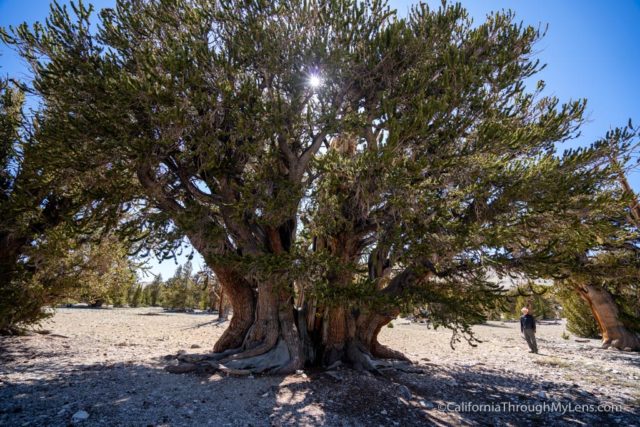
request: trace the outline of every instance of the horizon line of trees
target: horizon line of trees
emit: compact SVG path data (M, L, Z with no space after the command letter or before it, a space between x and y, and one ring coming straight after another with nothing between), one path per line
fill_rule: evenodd
M173 276L164 281L161 275L154 276L152 282L144 283L130 275L115 276L115 280L108 281L109 276L103 273L89 282L87 276L75 278L79 283L60 296L57 305L67 305L75 303L85 303L92 307L98 308L107 306L120 307L161 307L169 310L180 311L203 310L219 313L221 318L226 318L229 313L229 306L222 293L222 289L219 282L210 270L206 269L193 273L191 261L177 267ZM114 272L107 272L114 276Z

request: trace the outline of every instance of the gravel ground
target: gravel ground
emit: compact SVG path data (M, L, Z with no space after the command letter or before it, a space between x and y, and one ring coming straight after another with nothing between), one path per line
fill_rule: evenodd
M19 337L0 337L0 426L65 426L69 424L107 426L261 426L278 425L381 426L438 425L609 425L640 426L640 354L598 349L598 340L563 340L564 323L543 323L538 326L539 355L529 354L516 323L493 322L473 328L483 342L474 348L460 342L453 351L449 345L451 333L399 319L381 333L381 342L406 353L415 364L403 370L388 369L376 376L345 370L327 372L308 370L303 374L284 376L229 377L219 374L170 374L163 369L167 364L165 357L184 349L191 353L206 353L227 325L217 323L215 314L166 313L158 309L70 309L61 309L41 327L49 333Z

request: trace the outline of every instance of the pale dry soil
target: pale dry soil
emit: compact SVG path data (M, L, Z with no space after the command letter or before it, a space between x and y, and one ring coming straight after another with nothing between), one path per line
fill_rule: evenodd
M40 327L50 333L20 337L0 337L0 426L71 426L74 413L86 411L90 417L76 425L117 426L263 426L276 425L383 426L438 425L603 425L640 426L640 354L598 349L599 341L577 342L575 336L563 340L564 323L542 322L538 328L539 355L529 354L516 323L489 322L473 329L482 342L476 348L460 342L453 351L449 345L451 332L399 319L381 333L381 342L406 353L415 363L402 371L388 368L377 375L359 373L344 368L326 373L316 369L288 376L233 377L222 374L170 374L163 369L171 362L165 357L186 349L189 353L207 353L226 326L210 314L166 313L156 308L134 309L61 309Z

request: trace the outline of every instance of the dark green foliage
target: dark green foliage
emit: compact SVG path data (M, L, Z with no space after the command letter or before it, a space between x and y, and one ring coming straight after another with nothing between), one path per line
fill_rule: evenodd
M137 283L134 287L133 295L130 304L130 306L135 308L140 306L142 302L142 285L138 284Z
M40 243L33 256L37 268L29 280L55 293L50 296L50 304L61 302L82 302L94 306L112 305L121 306L129 301L129 290L137 287L137 272L138 266L128 255L125 245L112 236L106 236L99 240L90 240L80 244L77 236L61 233L59 228L50 231Z
M147 304L154 307L160 306L162 301L163 295L162 291L164 286L163 281L161 275L157 275L154 279L152 283L144 287L146 292L148 289L149 295Z
M82 282L93 275L116 271L99 264L110 255L100 257L90 251L88 241L94 240L97 247L108 250L112 247L101 247L99 243L108 228L108 222L93 216L88 205L99 206L100 202L90 183L100 174L97 170L81 173L58 167L55 162L57 151L37 137L42 117L37 115L31 122L23 115L24 87L0 78L0 332L14 332L32 323L36 323L48 314L42 308L69 299L86 301L92 304L107 302L107 295L96 296L94 290L114 287L113 277L107 275L103 278L104 284ZM122 247L118 247L113 257L123 256ZM108 214L121 217L122 211L117 209ZM82 292L78 290L79 285L85 286ZM118 272L126 275L123 267ZM98 264L90 265L94 260Z
M21 333L26 325L37 324L44 319L51 315L51 313L42 308L50 303L49 294L38 285L29 283L27 284L16 281L3 285L0 291L0 333L5 334L10 334Z
M588 304L574 289L568 288L562 288L557 293L559 299L562 306L562 316L566 318L568 331L577 336L587 338L600 338L600 331L596 321Z
M207 292L196 284L195 278L192 271L192 266L190 262L178 267L173 277L167 280L164 284L162 291L162 306L174 310L184 310L201 309L206 302Z
M45 234L61 224L65 215L69 212L69 199L56 191L53 182L54 175L43 167L42 154L30 135L31 127L23 114L24 91L16 85L0 78L0 333L12 333L31 323L36 323L48 315L42 308L60 296L60 291L50 284L34 281L33 276L39 265L41 243L47 240Z
M508 291L500 298L496 308L493 310L485 313L489 320L517 320L521 315L521 310L524 306L530 308L532 314L538 319L550 320L560 318L562 313L560 309L560 304L554 290L553 283L544 284L531 284L521 285Z

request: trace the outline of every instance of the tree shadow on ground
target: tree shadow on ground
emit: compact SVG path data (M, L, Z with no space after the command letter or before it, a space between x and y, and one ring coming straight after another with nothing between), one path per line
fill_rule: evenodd
M505 328L509 329L512 327L507 325L499 323L484 323L480 326L496 328Z
M634 367L640 367L640 352L634 351L635 352L626 351L622 351L614 349L597 349L602 352L602 358L607 360L614 361L622 366L626 365Z
M423 373L406 374L402 373L394 376L399 384L403 384L409 388L420 406L427 407L422 411L423 419L429 424L448 426L461 425L572 425L632 425L640 414L634 402L611 401L607 396L590 393L580 389L578 384L542 380L526 375L478 366L442 368L434 365L428 366ZM420 405L420 398L425 404Z
M218 312L217 310L207 311L209 310L193 309L177 309L165 308L160 312L168 314L180 314L200 316L214 315L217 316ZM153 307L156 308L158 307Z
M322 425L382 425L386 426L441 425L574 425L578 424L631 425L638 420L638 409L631 402L618 411L561 414L562 408L552 408L551 404L593 405L612 404L605 397L581 391L571 384L543 381L524 375L487 368L480 364L463 367L444 367L431 364L409 367L407 372L387 368L379 376L347 370L326 372L309 370L305 375L240 377L227 377L220 374L171 374L162 369L166 361L159 359L151 364L123 363L83 365L52 365L44 358L30 361L28 375L19 369L21 361L14 359L0 367L0 426L36 425L67 426L75 412L82 410L89 412L89 425L213 425L217 426Z

